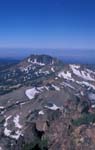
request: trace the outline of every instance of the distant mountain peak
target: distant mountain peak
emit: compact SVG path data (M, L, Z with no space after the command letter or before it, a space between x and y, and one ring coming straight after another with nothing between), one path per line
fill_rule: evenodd
M19 63L20 66L25 65L23 66L32 65L42 66L42 67L46 65L46 66L48 65L52 66L55 65L59 65L63 63L64 62L62 62L56 58L53 57L48 55L30 55L30 56L23 60Z
M71 143L75 138L78 142L80 136L81 137L89 139L89 135L92 135L90 139L91 143L88 144L86 148L87 150L91 149L95 149L95 145L93 144L93 130L95 133L95 68L90 66L88 67L85 65L68 64L64 64L59 60L50 56L46 55L31 55L19 63L14 65L7 68L3 67L3 69L0 73L0 114L1 112L0 121L0 125L1 123L0 130L1 137L0 145L4 150L25 149L22 146L24 142L27 146L27 142L31 143L36 139L43 139L44 137L48 137L49 145L53 146L52 150L58 150L60 145L62 150L64 145L65 149L66 150L68 149L68 145L66 143L67 140L70 148L73 144L74 147L70 149L77 149L79 148L76 142ZM85 145L85 140L83 141L81 146ZM76 132L80 130L78 129L82 130L80 132ZM79 126L81 128L76 128ZM85 149L85 147L82 148Z

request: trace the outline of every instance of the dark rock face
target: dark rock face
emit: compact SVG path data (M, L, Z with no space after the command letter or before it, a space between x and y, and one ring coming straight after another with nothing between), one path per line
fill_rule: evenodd
M31 55L31 56L17 64L15 64L6 69L3 68L0 72L0 149L7 150L25 150L28 148L29 150L33 149L42 150L89 150L95 150L95 139L94 135L95 129L95 70L89 67L85 66L72 64L72 65L63 64L62 62L50 56L44 55Z
M28 58L30 58L30 61L34 61L36 59L37 62L40 63L47 65L49 65L53 64L54 61L54 64L56 59L54 59L50 56L46 55L32 55Z
M42 83L43 79L47 78L49 76L53 75L55 71L52 71L54 70L50 68L54 67L56 71L58 68L55 66L59 66L63 63L55 58L50 57L52 56L42 55L31 55L31 56L25 59L19 63L17 64L12 65L14 66L9 66L9 68L4 70L1 70L0 75L0 95L2 95L12 91L21 87L25 85L28 85L35 84L35 86L39 84L40 83Z
M88 113L89 111L89 107L90 107L88 102L86 101L84 101L79 105L78 110L82 113Z

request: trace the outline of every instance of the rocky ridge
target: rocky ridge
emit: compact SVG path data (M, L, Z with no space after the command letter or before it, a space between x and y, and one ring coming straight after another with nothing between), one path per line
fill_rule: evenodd
M33 145L35 139L41 142L43 141L43 139L47 140L47 144L45 145L44 149L55 150L78 150L82 149L84 150L95 149L94 135L93 134L95 131L95 79L95 70L85 65L65 64L55 58L45 55L32 55L19 63L0 72L0 126L0 148L3 150L21 150L26 149L26 144L31 150L31 145ZM39 146L39 142L35 144L35 147Z

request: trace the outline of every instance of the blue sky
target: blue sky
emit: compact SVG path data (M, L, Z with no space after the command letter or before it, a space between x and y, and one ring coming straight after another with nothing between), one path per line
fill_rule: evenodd
M75 49L95 49L95 0L4 0L0 1L0 48L4 47L9 48L22 48L52 48Z

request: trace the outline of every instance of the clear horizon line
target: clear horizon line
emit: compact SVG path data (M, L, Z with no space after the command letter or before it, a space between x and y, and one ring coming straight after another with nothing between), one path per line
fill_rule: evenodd
M95 48L45 48L47 47L43 48L39 48L27 47L0 47L0 49L23 49L36 50L45 50L43 49L49 50L47 49L52 50L95 50Z

